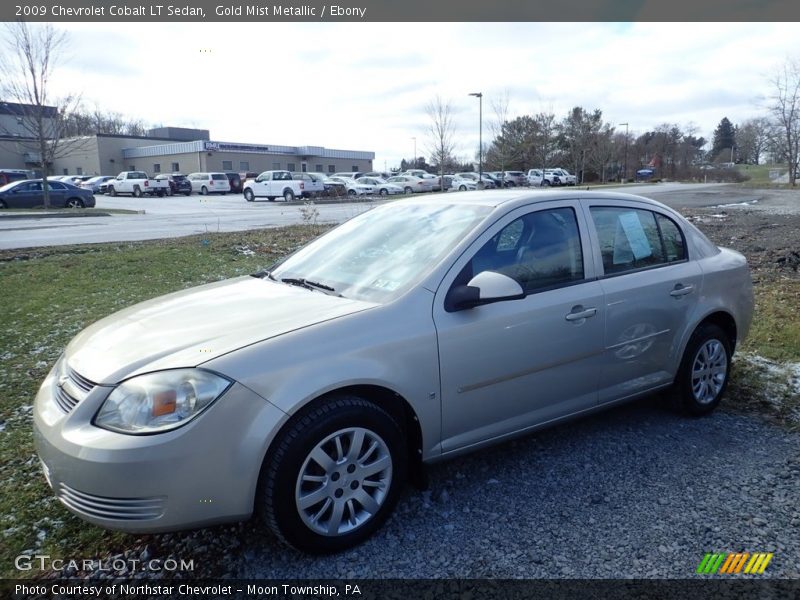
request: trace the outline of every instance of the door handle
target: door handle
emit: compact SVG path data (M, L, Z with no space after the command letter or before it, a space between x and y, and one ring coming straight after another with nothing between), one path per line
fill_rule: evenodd
M572 322L582 320L596 315L597 309L593 307L585 309L579 305L574 307L572 312L568 313L565 317L566 320Z
M693 292L695 286L691 285L685 285L678 283L675 287L670 293L671 296L677 298L684 296Z

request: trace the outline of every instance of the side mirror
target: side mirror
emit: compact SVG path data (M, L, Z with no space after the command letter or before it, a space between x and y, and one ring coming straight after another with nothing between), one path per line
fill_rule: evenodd
M525 297L524 291L518 282L510 277L494 271L483 271L471 279L467 285L461 285L453 287L448 294L445 303L445 309L449 312L453 312L473 308L477 306L503 301L521 299Z

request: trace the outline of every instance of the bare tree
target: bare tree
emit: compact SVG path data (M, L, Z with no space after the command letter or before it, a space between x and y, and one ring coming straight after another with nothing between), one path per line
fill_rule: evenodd
M800 157L800 65L797 60L787 60L772 80L773 94L770 98L771 102L769 109L775 123L777 130L774 140L775 146L781 158L788 162L789 172L789 184L794 186L797 178L798 164Z
M29 149L31 153L37 154L43 177L44 207L49 208L50 198L47 176L54 160L75 150L86 141L78 139L64 140L68 115L75 111L80 99L76 94L59 97L52 96L50 86L53 73L63 58L68 42L67 33L54 28L51 24L41 25L31 25L21 20L6 25L3 58L0 62L0 97L7 102L13 102L18 125L23 134L20 138L20 145Z
M507 133L507 129L510 121L509 114L510 97L507 90L493 100L491 104L495 119L490 123L490 129L494 139L483 154L487 157L487 163L492 162L503 172L509 169L511 164L518 156L518 146L514 144Z
M771 125L769 121L766 117L756 117L748 120L744 122L737 132L736 143L738 153L740 158L743 162L756 165L760 163L761 157L767 147Z
M455 126L451 101L444 102L438 95L426 105L426 112L430 120L428 142L430 155L438 167L442 178L449 163L453 162Z

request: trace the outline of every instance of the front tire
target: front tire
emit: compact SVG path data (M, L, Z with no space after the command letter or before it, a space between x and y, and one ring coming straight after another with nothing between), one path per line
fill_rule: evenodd
M467 189L465 185L461 185L460 187L459 185L459 191L466 191Z
M676 404L685 412L691 415L698 416L709 414L718 406L728 384L731 364L731 343L725 331L717 325L706 323L697 328L687 344L676 379L673 390L673 396Z
M255 198L253 191L249 188L246 188L244 192L244 197L247 202L253 202Z
M117 195L117 193L114 187L112 186L111 186L107 188L107 193L112 197L116 197Z
M379 192L379 195L382 196L387 196L388 194L388 190L385 188L381 188Z
M355 396L336 396L297 415L279 436L264 461L259 486L259 502L267 525L284 542L300 550L316 554L338 552L359 544L373 534L391 514L406 479L407 462L405 440L400 426L386 411L371 402Z
M408 195L413 193L413 189L409 186L408 186L404 188L404 193Z

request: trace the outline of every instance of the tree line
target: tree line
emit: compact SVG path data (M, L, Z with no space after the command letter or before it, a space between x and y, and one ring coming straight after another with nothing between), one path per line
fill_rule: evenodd
M686 179L702 177L709 167L737 164L760 164L768 156L774 162L788 164L790 185L795 185L800 157L800 61L788 60L771 78L765 113L736 124L723 116L710 141L699 135L696 124L663 123L639 135L632 135L628 129L604 121L602 110L576 106L561 118L548 111L509 118L509 98L505 94L492 103L494 118L490 125L492 139L482 150L485 170L526 170L532 168L563 167L576 174L579 182L631 179L639 168L652 168L656 177ZM432 171L450 172L459 161L454 157L455 133L452 104L437 96L425 107L429 119L428 146Z

